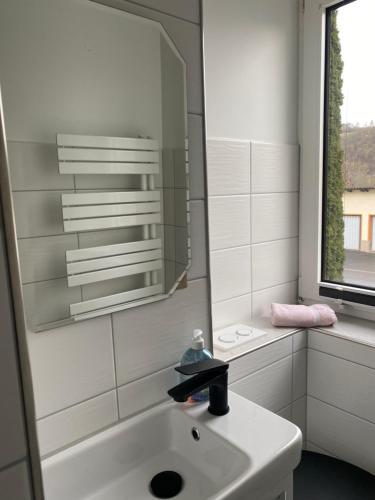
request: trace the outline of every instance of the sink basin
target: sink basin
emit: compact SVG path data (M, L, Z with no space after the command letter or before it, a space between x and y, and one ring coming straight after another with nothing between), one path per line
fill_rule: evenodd
M179 500L216 500L248 498L249 491L258 494L270 480L275 483L289 475L299 462L302 444L301 431L289 422L237 395L229 392L230 413L220 417L211 416L207 411L207 404L193 405L182 405L171 402L159 406L121 423L43 461L42 465L46 500L151 500L155 498L150 490L150 481L157 474L165 470L177 472L183 479L182 491L174 499Z

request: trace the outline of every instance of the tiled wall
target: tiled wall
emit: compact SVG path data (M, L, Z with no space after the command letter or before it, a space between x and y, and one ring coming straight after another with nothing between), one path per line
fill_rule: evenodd
M230 389L237 393L293 422L301 428L305 439L306 425L306 384L307 336L306 331L301 331L237 359L230 363Z
M271 301L295 303L297 296L298 262L298 200L299 178L299 147L294 145L265 143L227 139L210 139L207 144L208 191L209 197L209 227L213 328L217 329L234 323L247 322L253 317L269 315Z
M12 315L12 307L5 250L5 243L2 223L0 223L0 310L1 324L0 347L0 396L1 400L0 427L0 497L6 499L31 500L32 496L29 475L29 460L25 435L25 426L21 390L19 381L20 377L18 363L18 357L16 349L15 333Z
M311 330L308 335L307 433L307 446L310 450L331 455L344 460L375 474L375 347L369 344L365 345L352 340L348 340ZM371 335L373 335L373 326L369 322Z
M202 116L202 70L199 1L166 0L129 2L122 0L108 0L101 2L161 22L175 43L187 63L187 74L191 213L192 265L189 271L187 289L177 291L170 299L119 313L39 333L28 332L28 338L35 396L38 430L42 456L48 454L115 423L118 419L126 417L167 398L166 391L176 380L173 368L190 342L192 330L199 326L209 335L209 313L206 254L204 171ZM32 250L23 249L27 254Z

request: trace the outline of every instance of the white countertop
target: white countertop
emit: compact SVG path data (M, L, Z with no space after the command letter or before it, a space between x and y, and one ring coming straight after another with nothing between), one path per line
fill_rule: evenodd
M215 357L224 361L229 361L259 349L267 345L306 329L297 327L274 327L271 323L270 318L262 317L258 318L253 318L247 325L262 330L267 333L261 337L225 352L216 349L214 353ZM375 322L346 315L338 314L338 321L334 326L328 327L319 327L309 328L309 330L317 331L369 346L375 347Z

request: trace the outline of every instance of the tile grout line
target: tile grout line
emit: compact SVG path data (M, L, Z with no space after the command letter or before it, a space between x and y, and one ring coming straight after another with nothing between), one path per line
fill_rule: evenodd
M262 292L266 290L272 289L277 287L293 283L298 283L298 278L295 278L295 279L280 283L267 287L254 290L252 293Z
M133 383L138 382L143 379L157 375L164 371L168 370L177 366L178 365L178 361L177 361L171 365L166 366L162 368L148 374L138 377L118 386L118 388L121 388L129 385Z
M120 416L119 397L118 392L117 371L116 354L115 350L114 331L113 318L113 314L110 314L111 332L112 344L113 356L114 368L115 388L115 393L117 408L117 420L120 420Z
M249 243L238 245L228 247L218 248L212 249L210 253L212 253L226 250L230 250L244 247L249 246L254 247L262 245L265 245L282 241L297 240L299 235L298 234L294 236L292 236L279 238L271 240L262 241L262 242Z
M7 464L1 467L0 468L0 474L1 474L7 470L17 466L23 463L24 461L26 464L28 457L26 456L24 456Z
M291 355L291 401L292 399L291 406L291 413L293 419L293 411L294 391L294 352L293 345L294 335L292 336Z
M339 407L331 403L329 403L317 397L307 393L307 397L310 398L314 399L319 402L341 412L351 416L369 424L375 427L375 421L372 421L368 419L355 414L352 412L345 409Z
M284 282L280 284L274 285L270 287L266 287L266 288L253 291L231 297L227 299L222 300L215 302L213 302L214 305L219 304L243 297L245 297L248 295L252 295L258 292L262 292L263 291L272 289L281 286L293 283L295 283L299 280L295 279L290 281Z
M289 190L287 191L283 191L257 192L256 193L249 191L251 192L243 192L228 194L213 194L215 195L210 194L208 197L209 199L218 198L222 198L241 197L243 196L256 197L274 195L292 194L299 195L299 191L297 190Z
M338 359L342 360L346 362L366 368L373 371L375 374L375 367L372 367L363 363L351 360L347 358L334 354L329 353L313 347L309 347L310 350L321 353L322 354Z
M112 388L97 394L96 394L90 397L69 405L65 407L47 414L36 418L36 422L40 422L48 418L63 412L66 410L68 410L85 403L110 393L116 388Z
M252 376L260 371L261 371L281 361L286 360L289 356L291 359L291 364L292 362L292 354L288 353L290 354L288 354L277 359L246 375L242 377L231 382L230 385L233 385L239 383L237 382L241 382L247 378ZM264 346L260 346L260 348L265 347L266 347L266 345ZM293 400L292 401L288 404L292 404ZM252 354L250 353L252 352L244 354ZM277 342L278 340L274 341ZM233 361L235 360L230 360Z
M300 235L296 234L298 235L286 237L265 241L260 242L252 243L252 246L257 246L264 245L276 242L291 240L293 239L298 240L298 236Z
M31 285L43 283L47 283L53 281L58 281L67 278L67 274L63 276L59 277L33 281L22 283L22 285ZM190 283L201 280L207 280L208 276L206 276L208 275L202 276L191 279L188 279L188 283ZM70 316L69 318L66 319L70 319ZM164 260L169 260L167 259L166 259Z
M253 319L253 279L254 275L253 270L253 261L252 238L252 219L251 200L251 196L249 201L250 205L250 226L249 230L250 246L250 319ZM249 141L249 189L251 194L253 180L252 177L252 166L251 162L252 152L252 143L253 142Z

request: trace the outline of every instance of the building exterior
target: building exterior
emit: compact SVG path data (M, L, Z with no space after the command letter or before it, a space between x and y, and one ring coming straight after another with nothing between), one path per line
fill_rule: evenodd
M369 188L367 189L354 189L345 191L343 197L343 206L345 226L344 241L345 249L367 251L375 251L375 188Z

